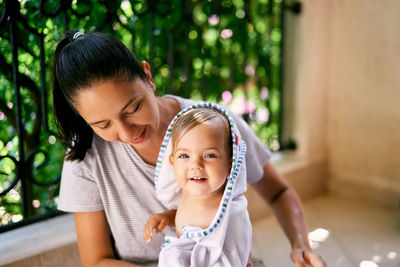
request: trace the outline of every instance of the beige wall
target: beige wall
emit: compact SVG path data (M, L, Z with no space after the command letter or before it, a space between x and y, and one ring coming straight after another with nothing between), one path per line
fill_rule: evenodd
M390 0L378 1L370 0L346 1L336 1L332 8L332 41L329 98L329 164L333 189L340 189L337 185L348 182L354 185L354 189L358 190L357 185L361 186L363 194L373 194L376 188L378 195L370 197L374 198L380 195L389 197L384 201L397 201L400 194L400 56L400 36L398 28L400 24L400 0Z
M312 160L327 160L329 190L398 206L400 193L400 36L398 28L400 24L400 0L385 0L381 1L371 0L303 0L303 11L298 17L288 13L287 26L287 51L285 61L287 67L285 88L289 91L288 106L295 107L286 114L293 122L292 133L299 145L299 153Z
M329 19L330 13L324 1L303 1L301 14L295 15L290 12L286 12L285 43L284 60L285 72L284 85L286 105L283 107L286 112L285 121L292 126L290 135L294 137L298 146L298 153L311 161L320 160L325 160L327 155L327 144L326 140L327 128L327 99L328 87L327 76L322 74L328 72L329 51L330 47L329 36L327 32L329 29Z

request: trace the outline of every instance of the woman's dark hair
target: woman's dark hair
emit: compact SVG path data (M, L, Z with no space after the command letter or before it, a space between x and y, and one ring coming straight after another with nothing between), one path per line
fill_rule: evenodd
M82 160L85 156L87 151L91 146L93 135L93 131L90 127L73 107L73 99L79 90L85 90L95 82L113 79L130 81L138 77L144 80L146 79L145 73L140 64L132 52L121 42L113 36L95 32L78 35L76 30L66 32L64 39L57 46L54 57L53 74L53 100L55 119L56 124L61 136L64 145L67 150L66 160Z

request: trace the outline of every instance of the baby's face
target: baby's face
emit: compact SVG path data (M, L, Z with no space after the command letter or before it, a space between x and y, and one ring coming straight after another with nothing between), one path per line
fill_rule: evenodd
M223 186L230 171L231 164L231 160L228 155L223 125L212 121L208 121L195 127L183 135L180 139L176 147L172 160L176 180L181 187L183 191L192 195L200 197L209 195L217 192Z

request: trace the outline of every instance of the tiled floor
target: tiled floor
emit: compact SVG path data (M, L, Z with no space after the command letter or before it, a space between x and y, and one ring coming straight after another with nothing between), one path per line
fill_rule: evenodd
M342 197L329 195L323 195L303 203L304 210L310 232L314 231L311 237L316 241L312 243L316 250L325 260L329 267L400 267L400 208L389 208ZM289 257L290 251L290 246L281 229L273 216L268 216L253 223L253 249L255 254L264 260L267 267L279 267L294 266Z

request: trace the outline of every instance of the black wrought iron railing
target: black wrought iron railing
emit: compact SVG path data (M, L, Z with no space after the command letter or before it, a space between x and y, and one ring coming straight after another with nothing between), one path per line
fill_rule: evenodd
M279 136L281 125L281 81L282 17L285 4L280 0L218 0L214 1L176 0L126 0L106 1L84 0L34 0L28 1L0 0L0 207L0 232L58 214L56 207L60 174L64 152L59 142L51 111L50 74L55 47L67 29L78 29L84 32L97 31L113 34L131 48L140 60L147 60L150 64L159 95L169 93L226 104L248 121L263 142L273 150L277 150L281 146Z

